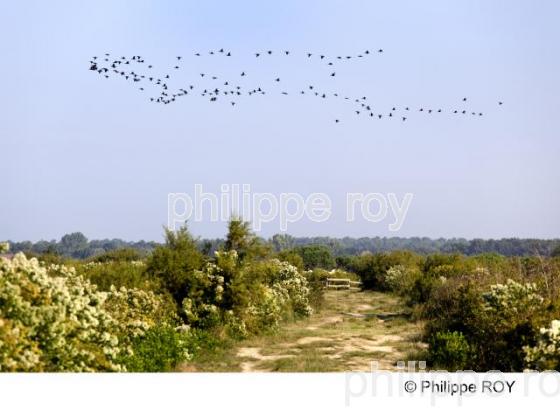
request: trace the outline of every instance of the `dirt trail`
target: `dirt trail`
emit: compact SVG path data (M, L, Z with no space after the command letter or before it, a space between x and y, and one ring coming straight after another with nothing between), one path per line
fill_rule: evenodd
M209 365L196 366L197 370L216 371L239 371L244 372L265 371L307 372L318 371L369 371L372 367L372 362L376 362L376 368L384 370L396 370L397 361L407 360L427 347L419 341L422 328L422 324L411 320L407 315L401 300L391 295L375 292L337 291L327 291L324 309L310 318L285 325L281 328L277 334L252 338L237 345L224 356L222 365Z

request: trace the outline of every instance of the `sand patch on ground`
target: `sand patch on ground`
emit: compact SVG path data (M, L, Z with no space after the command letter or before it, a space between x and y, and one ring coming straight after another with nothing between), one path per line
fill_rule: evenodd
M240 363L241 371L244 372L253 372L260 362L267 361L272 361L285 358L294 357L290 354L274 355L265 355L261 354L261 349L256 347L240 347L237 352L237 356L242 358L251 359L250 361L244 361Z

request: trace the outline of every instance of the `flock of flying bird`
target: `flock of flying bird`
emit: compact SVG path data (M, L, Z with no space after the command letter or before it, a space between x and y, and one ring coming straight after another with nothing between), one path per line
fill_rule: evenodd
M138 85L139 91L145 92L148 84L155 88L157 94L148 98L151 102L162 104L170 104L187 95L197 95L207 98L210 102L215 102L222 98L228 99L231 106L235 106L239 98L243 96L265 95L274 91L267 91L263 85L248 88L234 81L223 79L208 73L200 73L198 78L212 81L212 86L196 85L193 80L187 85L171 90L170 80L182 67L182 63L186 60L181 56L177 56L175 64L168 70L174 74L154 75L153 65L146 63L142 56L136 55L129 57L113 57L107 52L101 57L95 56L90 60L90 70L108 79L112 76L117 76ZM345 100L353 104L353 112L358 116L366 116L377 119L394 118L407 121L410 112L415 111L427 114L451 113L459 115L484 116L482 112L468 110L465 106L468 97L463 97L459 107L445 110L441 108L427 108L423 107L413 108L406 106L398 108L393 106L388 112L376 112L366 96L352 97L336 92L326 92L313 85L309 85L303 89L299 89L296 93L300 95L311 95L321 99L334 98ZM385 50L366 50L362 53L354 55L327 56L310 52L305 53L302 57L309 60L313 59L323 63L330 68L328 75L334 78L337 74L335 69L336 64L353 60L368 58L375 54L381 55ZM254 53L254 58L258 59L278 54L285 56L296 55L288 50L279 51L267 50ZM207 51L207 55L214 56L232 57L232 52L223 49ZM247 71L239 71L238 78L244 78L248 76ZM282 80L277 75L271 82L278 85ZM204 55L197 51L193 56L198 59ZM148 70L142 73L135 72L144 67ZM289 91L281 91L281 95L290 95ZM333 121L338 124L341 119L337 118ZM504 105L499 100L498 105Z

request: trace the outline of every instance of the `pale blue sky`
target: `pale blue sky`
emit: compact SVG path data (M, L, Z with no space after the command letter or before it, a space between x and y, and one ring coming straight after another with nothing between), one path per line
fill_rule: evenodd
M484 0L454 1L289 0L277 1L99 1L87 2L63 1L5 1L0 10L2 98L0 102L0 174L3 178L0 202L0 239L29 240L58 238L66 232L81 231L91 238L161 239L161 227L167 220L167 192L192 192L196 182L217 193L221 184L249 183L256 192L325 192L332 197L334 213L329 222L317 224L305 220L289 228L292 235L372 236L381 235L447 237L560 237L559 139L560 51L559 3L555 1ZM377 107L387 110L394 105L451 107L463 96L486 115L481 119L417 115L405 124L397 121L370 121L354 117L340 105L279 95L247 100L232 109L226 104L211 104L200 98L188 98L164 107L150 103L131 85L119 80L104 80L88 71L89 57L107 52L122 55L140 54L156 66L173 62L173 56L224 47L240 57L229 65L220 60L193 62L192 70L237 71L238 67L265 78L281 71L287 80L315 83L318 87L369 96ZM348 192L414 193L408 217L399 233L388 232L387 223L344 222L344 196ZM382 47L385 51L382 57L340 67L334 80L318 65L288 63L286 59L264 66L258 60L241 57L260 49L286 49L344 55ZM193 223L194 234L211 237L224 235L223 223ZM278 223L265 226L262 235L275 234ZM333 117L341 117L342 124L333 124Z

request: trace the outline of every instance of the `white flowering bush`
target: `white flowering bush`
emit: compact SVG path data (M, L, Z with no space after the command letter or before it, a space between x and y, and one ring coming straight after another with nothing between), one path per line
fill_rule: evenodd
M309 302L309 288L307 279L299 272L297 268L287 262L282 262L274 258L270 263L274 269L269 271L269 280L271 284L271 288L279 295L279 298L282 302L290 304L296 316L306 317L312 314L313 310Z
M541 307L544 299L538 293L537 285L533 283L528 283L522 284L510 279L508 279L506 284L497 284L492 286L490 291L483 294L483 298L485 310L497 319L508 322L521 320L530 316Z
M138 289L130 289L123 287L116 289L113 285L109 292L105 292L105 302L103 306L115 321L115 330L118 334L120 343L123 347L123 353L129 354L133 354L131 346L134 339L145 335L148 330L155 326L162 324L178 324L178 318L166 300L162 296L157 295L150 291L146 291Z
M182 310L189 324L201 328L209 328L224 325L231 336L239 338L268 329L275 329L284 317L299 317L311 315L312 311L309 301L309 289L307 279L292 265L275 259L248 265L240 263L237 252L233 251L216 252L215 262L206 264L202 270L194 271L187 297L182 301Z
M5 242L0 242L0 254L3 253L7 253L9 250L9 243Z
M264 329L270 329L274 330L278 328L279 324L282 319L283 308L288 298L287 292L272 289L261 284L259 291L255 296L253 303L250 304L247 309L248 316L250 317L252 327L256 331Z
M388 289L396 293L401 294L405 294L411 289L414 284L417 274L409 268L402 265L394 265L389 268L386 272L384 279L385 285Z
M174 315L163 298L150 292L137 289L113 288L106 292L100 291L72 268L62 265L43 266L35 259L28 259L20 252L11 261L0 257L0 371L127 371L124 358L136 355L135 346L146 349L146 344L141 343L151 330L163 325L168 327L176 323ZM187 352L179 352L175 356L188 357ZM150 337L158 337L161 332ZM167 335L165 340L172 339Z
M528 346L524 346L525 358L528 368L542 371L545 370L560 370L560 320L553 320L549 328L541 328L539 332L539 337L536 345L532 347Z
M55 266L52 275L34 259L29 260L20 252L12 260L0 259L0 371L69 371L122 370L115 360L119 352L119 341L115 334L116 322L102 307L106 297L81 277L73 275L73 270Z
M202 270L195 270L192 274L191 281L191 289L189 289L188 296L182 302L182 309L189 323L204 328L211 328L221 323L221 313L220 309L223 298L224 290L224 284L223 269L218 264L208 262ZM229 255L223 255L229 258ZM221 256L217 253L217 257Z

